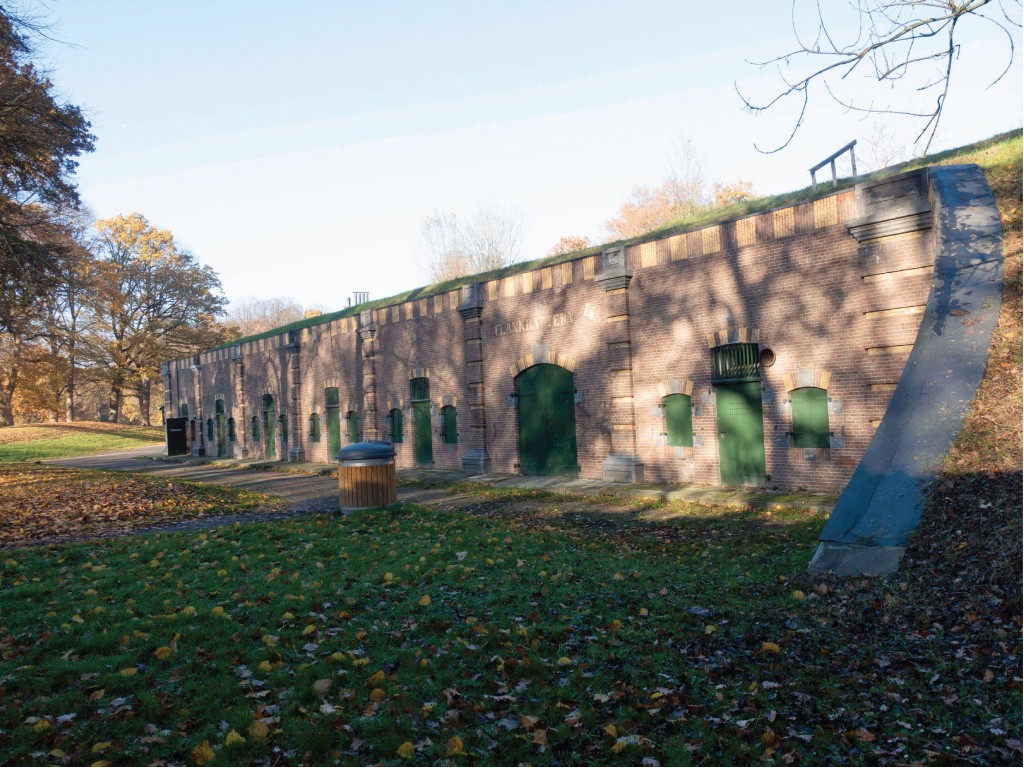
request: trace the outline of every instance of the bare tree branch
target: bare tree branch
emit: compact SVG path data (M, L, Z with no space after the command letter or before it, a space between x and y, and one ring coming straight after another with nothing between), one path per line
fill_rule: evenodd
M835 102L854 111L905 115L925 121L915 143L924 142L923 152L927 152L937 132L949 93L949 85L960 48L956 37L963 19L978 19L998 28L1007 36L1009 62L989 87L1000 81L1010 70L1016 54L1013 30L1021 29L1019 0L858 0L851 6L857 21L856 36L845 41L836 33L838 25L826 20L826 11L821 0L813 0L818 25L812 40L802 37L797 22L799 0L792 0L791 20L797 47L767 60L748 62L760 68L774 67L783 85L773 96L762 101L748 97L736 84L736 90L747 110L756 113L765 112L791 96L800 96L800 107L790 133L782 143L773 149L755 148L764 153L777 152L790 144L804 121L813 85L820 84ZM859 104L837 93L836 86L856 72L869 67L876 82L907 81L914 92L921 93L938 87L941 91L930 108L897 109ZM787 77L781 68L785 65L803 66L803 70L798 77ZM1012 5L1017 7L1016 19L1007 8ZM936 73L931 64L942 64L942 69Z

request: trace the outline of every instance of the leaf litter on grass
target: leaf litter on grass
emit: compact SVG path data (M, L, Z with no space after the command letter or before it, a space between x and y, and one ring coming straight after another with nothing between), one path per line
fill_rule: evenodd
M281 505L279 500L264 494L243 490L134 475L40 465L0 465L0 548L78 540L129 532L138 529L212 515L268 511Z

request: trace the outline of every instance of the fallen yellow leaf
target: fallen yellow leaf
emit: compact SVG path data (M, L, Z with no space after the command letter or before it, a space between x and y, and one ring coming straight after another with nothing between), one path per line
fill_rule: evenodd
M301 635L305 636L309 635L316 631L315 625L309 624L303 629Z
M779 645L773 642L764 641L766 642L762 642L760 650L762 652L779 653L781 649Z
M126 677L133 676L137 674L137 669L134 667L128 667L120 670L120 675Z
M455 735L448 739L445 748L445 756L462 755L464 745L462 740L459 736Z
M156 649L153 653L154 657L159 660L163 660L169 657L172 653L172 649L167 646L161 646Z
M242 744L246 743L246 739L237 732L236 730L232 729L225 738L225 745L230 747L236 744Z
M214 752L210 745L208 740L203 740L200 744L193 749L192 754L193 761L198 765L203 765L210 761L214 758Z
M618 731L616 725L612 724L608 724L603 727L604 732L613 738L618 738Z
M386 698L386 693L383 689L379 688L374 688L370 693L369 697L371 701L375 702L379 702Z
M429 595L423 595L419 601L419 605L423 607L429 606L431 603L431 599Z
M562 656L557 661L558 666L566 666L572 664L572 660L570 658Z
M112 742L108 741L104 741L95 743L91 750L94 754L99 753L105 751L110 748Z
M404 759L411 760L415 753L415 747L413 743L406 741L397 750L397 754Z
M255 741L261 741L266 739L269 733L269 727L264 723L258 721L252 723L249 728L249 736Z
M375 687L380 685L386 680L386 676L383 670L378 670L367 681L370 686Z

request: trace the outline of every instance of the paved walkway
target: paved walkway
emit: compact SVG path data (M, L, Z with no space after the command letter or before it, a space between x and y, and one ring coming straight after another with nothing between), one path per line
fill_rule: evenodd
M334 511L338 505L336 464L266 462L246 460L164 456L161 444L111 453L54 460L49 463L86 468L127 471L233 486L280 496L289 501L289 510L296 512ZM758 507L791 506L830 513L835 502L835 496L804 492L782 492L748 488L730 488L684 484L661 485L651 484L630 485L575 478L560 478L495 474L477 475L469 473L427 469L398 469L399 501L429 505L450 502L454 494L446 485L464 482L507 488L539 489L569 495L617 497L621 499L642 498L686 501L736 507ZM402 485L410 482L441 486Z

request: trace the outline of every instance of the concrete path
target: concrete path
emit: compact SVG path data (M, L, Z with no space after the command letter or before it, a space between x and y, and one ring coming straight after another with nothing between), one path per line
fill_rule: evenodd
M472 494L455 494L450 488L409 486L400 483L417 482L442 485L464 482L488 485L499 488L541 489L549 492L580 496L601 496L622 499L645 498L694 502L736 507L765 507L788 506L830 512L835 502L834 496L804 492L782 492L753 488L729 488L683 484L665 484L628 485L585 479L491 474L485 475L430 469L398 469L398 499L403 502L445 507ZM335 511L338 507L336 465L308 463L295 464L227 459L184 457L169 458L163 455L163 445L157 444L107 454L52 460L48 463L85 468L136 472L233 486L280 496L287 500L291 511Z

